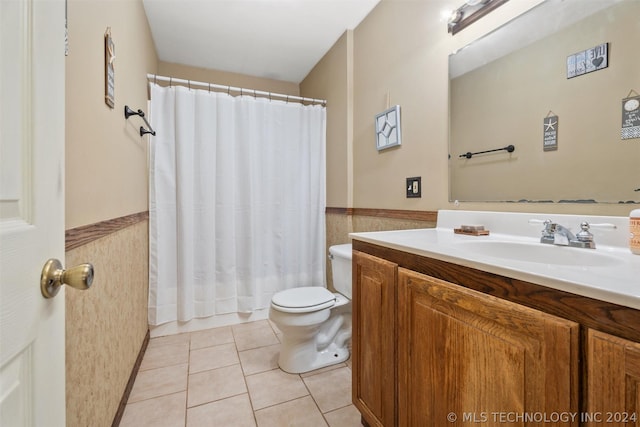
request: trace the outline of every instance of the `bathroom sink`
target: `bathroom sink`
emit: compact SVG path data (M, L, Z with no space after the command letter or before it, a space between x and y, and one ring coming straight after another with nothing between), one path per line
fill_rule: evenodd
M482 255L506 260L545 264L571 266L596 267L605 267L615 265L621 261L614 256L590 249L585 249L538 243L531 243L500 241L485 241L466 241L456 243L456 247Z

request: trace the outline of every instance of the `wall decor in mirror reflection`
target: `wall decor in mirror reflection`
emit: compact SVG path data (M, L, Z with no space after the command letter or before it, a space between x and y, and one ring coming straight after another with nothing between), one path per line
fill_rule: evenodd
M640 140L621 138L620 100L639 84L640 56L637 52L640 29L636 19L640 14L640 1L632 0L547 0L501 27L449 56L449 144L450 200L485 202L612 203L640 203L640 168ZM607 68L602 68L604 60L598 62L602 69L567 79L567 56L581 52L588 52L603 45L603 40L607 41ZM540 119L549 115L562 117L562 134L549 135L549 144L555 148L547 151L540 144ZM458 158L457 153L474 152L483 148L517 143L518 150L508 156L484 156L472 159ZM596 49L598 54L602 57L603 49Z
M622 120L621 139L640 139L640 96L632 90L626 98L622 102L623 107L622 112ZM637 96L630 96L633 94Z

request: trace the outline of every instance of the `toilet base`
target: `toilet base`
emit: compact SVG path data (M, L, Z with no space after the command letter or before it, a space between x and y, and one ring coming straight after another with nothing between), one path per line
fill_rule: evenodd
M283 371L294 374L298 374L308 372L325 367L340 363L345 361L349 358L350 353L347 347L339 347L334 343L332 343L321 351L316 353L315 359L303 367L296 358L287 357L283 357L284 352L281 352L278 362L279 366Z

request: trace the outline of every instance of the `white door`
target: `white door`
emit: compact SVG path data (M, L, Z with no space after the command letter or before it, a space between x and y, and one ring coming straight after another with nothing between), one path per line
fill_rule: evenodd
M0 270L0 426L40 426L63 427L65 423L65 364L64 291L59 292L57 297L45 300L40 291L40 273L48 258L64 259L64 116L65 108L64 41L65 7L64 0L0 0Z

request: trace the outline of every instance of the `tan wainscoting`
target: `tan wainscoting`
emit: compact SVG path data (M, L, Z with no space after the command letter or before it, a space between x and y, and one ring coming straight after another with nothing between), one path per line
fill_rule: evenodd
M66 317L66 401L67 427L82 426L107 427L119 422L121 401L126 401L125 395L130 386L130 379L135 375L137 360L140 360L148 330L147 313L148 287L148 212L137 214L67 231L68 242L74 248L66 251L66 266L90 261L95 267L95 277L91 288L85 291L67 289L65 293Z

